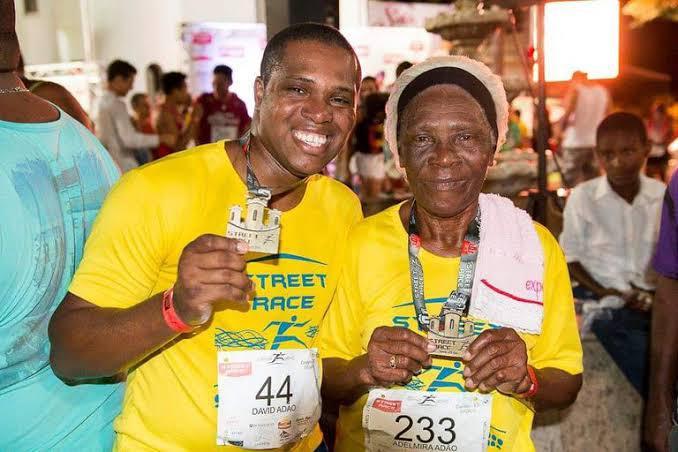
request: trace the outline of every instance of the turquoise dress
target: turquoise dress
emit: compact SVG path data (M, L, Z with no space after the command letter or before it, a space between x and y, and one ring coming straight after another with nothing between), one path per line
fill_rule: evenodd
M48 322L52 314L62 300L82 256L85 241L107 193L119 176L119 172L107 152L92 134L61 110L60 119L49 123L29 124L0 121L0 451L102 451L111 449L114 437L112 422L119 412L124 388L123 384L95 384L67 385L54 375L49 364Z

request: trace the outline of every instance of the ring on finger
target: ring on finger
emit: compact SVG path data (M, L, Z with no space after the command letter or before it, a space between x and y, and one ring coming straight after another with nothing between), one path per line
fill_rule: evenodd
M397 366L397 359L396 355L392 355L389 360L389 364L390 368L395 369Z

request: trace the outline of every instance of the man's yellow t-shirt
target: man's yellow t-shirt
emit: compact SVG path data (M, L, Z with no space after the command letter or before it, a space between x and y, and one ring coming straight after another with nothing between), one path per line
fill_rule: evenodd
M371 334L378 326L397 326L419 331L412 299L407 245L409 238L399 216L399 204L363 221L352 230L336 294L323 324L319 338L321 358L339 358L349 360L366 353ZM544 315L542 335L520 334L527 346L529 363L537 369L548 367L561 369L571 374L582 373L582 352L576 321L569 277L564 257L556 241L542 225L534 224L544 251L545 266L544 283ZM526 452L534 450L530 435L533 413L522 402L494 391L492 398L492 413L488 450ZM422 249L420 255L425 277L425 296L429 315L438 315L450 292L456 288L460 259L439 257ZM391 389L451 392L465 392L463 373L464 367L461 361L435 358L432 367L414 378L405 387L395 386ZM367 394L351 405L341 407L337 428L336 450L340 452L364 450L364 438L362 424L362 414ZM475 318L476 331L500 327Z
M247 255L247 272L256 285L256 295L247 312L226 308L216 312L207 328L191 335L183 335L149 358L130 373L122 412L115 422L117 450L152 450L173 451L240 450L231 446L216 446L218 393L217 384L217 350L294 349L312 346L335 288L349 229L362 218L359 201L350 190L338 182L317 174L309 179L304 197L298 206L281 215L280 253L276 255ZM178 260L185 245L204 233L225 235L230 206L241 204L245 208L246 186L235 171L225 150L223 141L179 153L127 173L106 200L87 243L82 261L70 288L72 293L100 307L129 308L172 286L176 279ZM318 427L295 450L314 450L322 439Z

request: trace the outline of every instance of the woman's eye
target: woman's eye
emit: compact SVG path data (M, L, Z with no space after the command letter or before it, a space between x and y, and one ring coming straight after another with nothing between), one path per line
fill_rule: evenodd
M301 88L297 87L292 87L288 88L288 91L298 94L304 94L305 91Z
M471 134L461 134L460 136L459 134L459 139L462 141L469 141L473 138Z

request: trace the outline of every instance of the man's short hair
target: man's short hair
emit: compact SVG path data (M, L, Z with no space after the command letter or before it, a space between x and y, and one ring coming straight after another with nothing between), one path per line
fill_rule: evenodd
M178 72L168 72L162 75L161 82L161 86L162 90L165 95L169 95L176 89L181 89L186 79L186 75L182 73Z
M232 81L232 70L229 66L225 65L218 65L214 68L213 73L213 75L221 74L225 76L228 79Z
M119 76L125 79L127 79L137 74L137 70L134 66L127 62L122 60L114 60L108 65L107 70L107 79L109 83Z
M410 62L408 61L404 61L402 62L397 65L395 73L396 74L396 78L400 76L403 72L413 66L414 65Z
M366 76L362 79L362 83L364 83L368 81L371 81L376 83L376 78L372 76Z
M263 80L265 86L270 79L272 74L281 64L287 44L291 42L302 41L312 41L338 47L347 51L355 58L356 64L358 69L357 80L360 80L360 64L353 48L346 38L335 28L323 24L308 22L306 23L296 24L286 28L274 35L267 44L263 54L260 69L260 74Z
M640 139L643 144L647 143L647 133L645 125L642 119L638 116L634 114L626 112L616 112L606 117L597 128L596 137L598 141L603 134L620 131L626 131L636 135Z
M131 102L132 107L135 107L145 98L149 96L145 93L138 92L140 93L135 93L131 98L130 102Z

